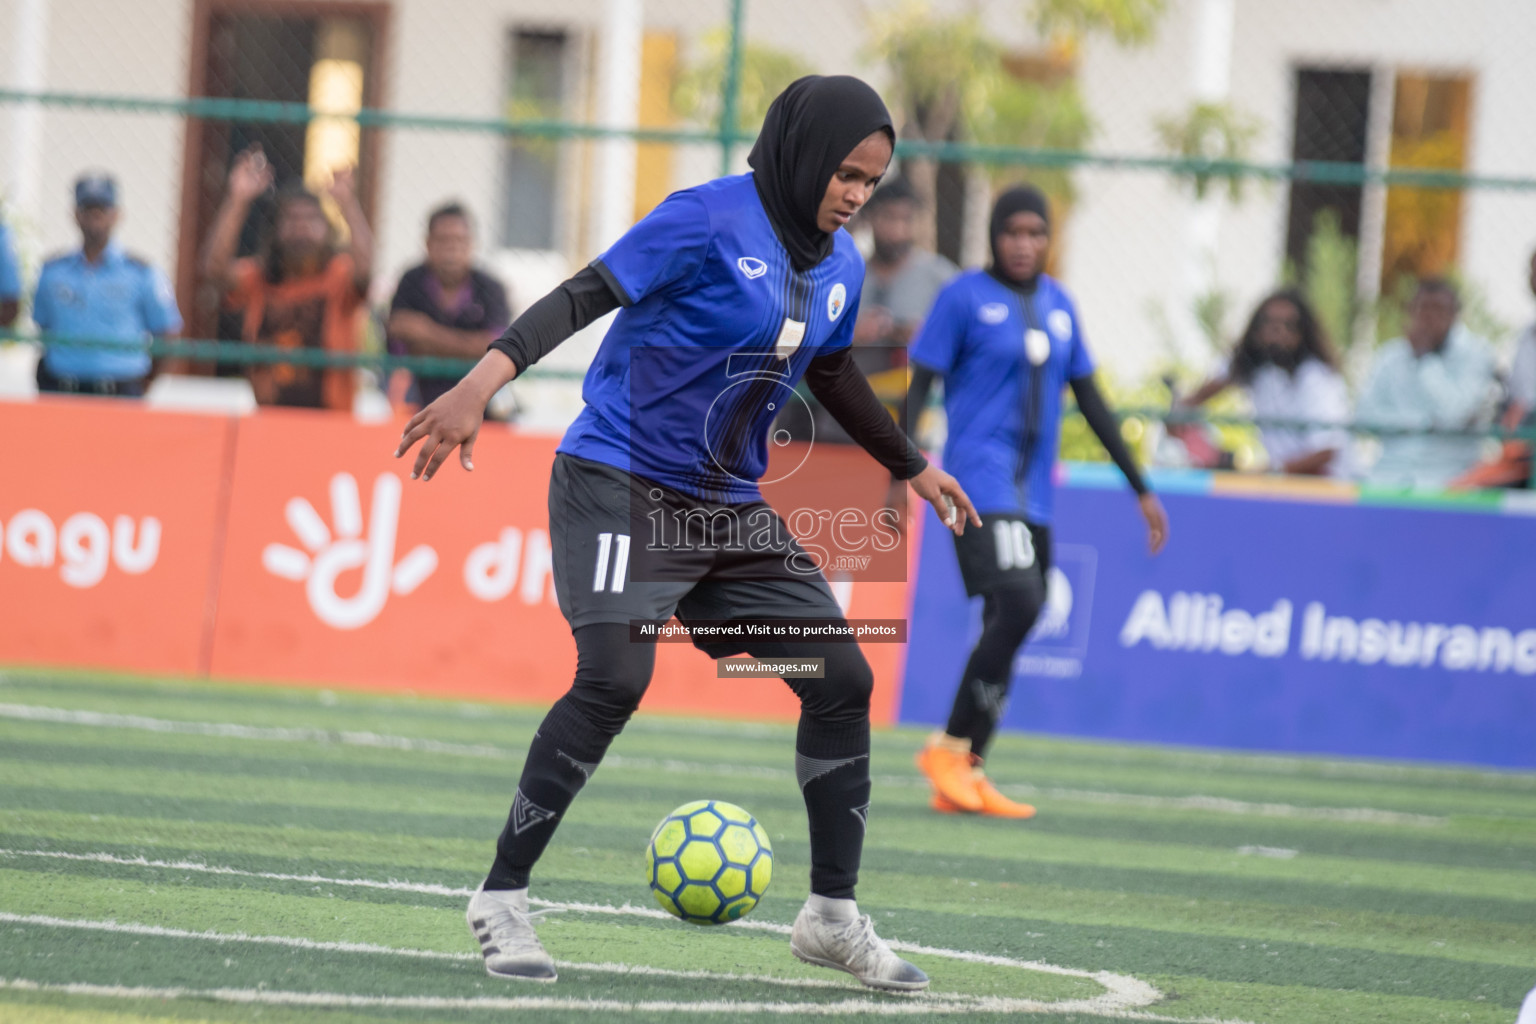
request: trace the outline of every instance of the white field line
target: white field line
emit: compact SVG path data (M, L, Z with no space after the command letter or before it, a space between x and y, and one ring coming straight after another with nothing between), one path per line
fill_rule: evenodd
M386 946L368 943L324 941L292 937L197 931L142 924L60 918L47 915L26 915L0 912L0 922L154 937L192 939L221 943L241 943L278 946L310 951L391 955L420 959L479 963L482 958L476 954ZM846 989L848 984L835 981L699 970L684 970L618 963L586 963L561 960L557 965L573 970L612 974L737 982L741 981L804 988Z
M1245 1022L1206 1017L1172 1017L1143 1012L1087 1007L1084 1001L1052 1003L997 997L981 997L971 1000L853 998L831 1003L811 1003L716 1000L693 1002L651 1000L629 1001L533 996L459 998L423 996L396 997L352 995L327 992L300 992L260 989L201 989L137 987L81 984L47 984L21 979L0 979L0 990L57 993L90 997L150 1000L191 999L246 1005L364 1009L471 1010L506 1011L529 1010L556 1010L616 1013L719 1013L825 1016L852 1015L900 1016L991 1013L1085 1013L1106 1018L1179 1024L1241 1024Z
M228 723L198 722L0 702L0 718L17 720L235 739L367 747L512 761L525 752L487 745L462 744L363 731L333 730L310 727L259 727ZM1156 810L1192 810L1231 815L1418 827L1440 827L1449 823L1446 817L1367 808L1312 807L1270 802L1259 803L1202 795L1176 797L1013 784L999 788L1015 795L1074 802L1124 806ZM793 771L765 766L702 762L609 754L604 760L605 766L657 770L669 773L721 777L791 779ZM874 780L882 785L927 788L923 780L910 776L879 775Z
M316 952L392 955L419 959L478 963L481 958L474 954L384 946L370 943L323 941L297 937L197 931L110 920L96 921L0 912L0 922L54 928L64 928L148 937L197 940L218 943L267 945ZM852 983L847 982L695 970L677 970L637 965L605 963L599 964L559 961L559 965L570 969L605 973L730 982L756 982L790 987L847 990ZM1049 1003L1026 999L1030 1005L1055 1007L1060 1012L1126 1011L1148 1005L1161 997L1157 990L1134 979L1054 967L1050 972L1099 980L1106 976L1123 982L1090 999L1067 1000ZM955 993L932 993L914 997L925 1002L979 1004L987 998ZM1031 966L1001 958L991 958L1012 966ZM956 951L924 950L942 957Z
M472 889L396 880L343 879L311 874L306 875L253 871L192 861L161 861L138 857L122 857L106 853L75 854L58 851L0 849L0 861L9 856L107 864L347 887L356 887L464 898L472 895ZM1106 972L1094 972L988 954L933 947L891 939L891 949L956 960L1094 980L1126 1001L1127 1005L1146 1005L1160 997L1156 989L1135 979ZM668 921L674 918L657 908L625 904L617 906L576 901L555 901L532 898L530 902L540 907L582 913L640 917ZM733 922L728 928L789 935L790 925L749 919ZM375 947L371 951L390 951L385 947Z

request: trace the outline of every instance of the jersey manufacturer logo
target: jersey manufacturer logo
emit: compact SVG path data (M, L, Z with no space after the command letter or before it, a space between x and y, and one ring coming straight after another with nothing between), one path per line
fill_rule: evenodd
M744 256L738 259L737 264L742 273L750 280L754 280L764 275L768 269L765 262L757 258Z
M1007 320L1009 313L1007 304L999 302L993 302L982 305L978 310L978 318L983 324L994 325L1000 324Z
M838 282L832 288L828 299L827 310L829 321L836 322L841 315L846 305L846 289L842 283Z
M1069 340L1072 332L1072 316L1065 310L1060 308L1051 311L1047 318L1047 325L1052 334L1060 341L1065 342Z

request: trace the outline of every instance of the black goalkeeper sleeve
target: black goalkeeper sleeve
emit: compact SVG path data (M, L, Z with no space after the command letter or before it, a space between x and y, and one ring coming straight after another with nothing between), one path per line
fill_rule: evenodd
M607 281L594 266L588 266L530 306L489 346L506 354L513 362L519 375L569 337L621 305Z
M1092 374L1069 381L1079 408L1088 424L1136 494L1141 495L1148 493L1149 489L1120 432L1118 418L1109 408L1096 384Z
M855 363L850 350L845 349L813 359L806 370L805 381L812 394L829 412L850 437L900 480L910 479L927 468L928 463L917 447L890 416Z

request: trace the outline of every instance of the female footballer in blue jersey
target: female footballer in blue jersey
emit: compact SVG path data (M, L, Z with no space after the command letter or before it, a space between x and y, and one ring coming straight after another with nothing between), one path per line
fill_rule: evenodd
M704 624L792 618L844 621L827 583L759 494L776 396L801 378L857 442L947 516L956 534L981 520L952 476L928 464L876 399L848 352L865 267L844 226L870 196L892 156L894 133L888 111L874 91L855 78L810 76L794 83L773 102L748 162L753 171L674 193L588 267L532 306L457 387L411 418L396 456L422 441L412 474L430 479L456 446L466 470L489 396L578 329L620 307L584 381L584 409L560 443L548 492L554 581L579 652L574 684L551 709L533 739L489 876L470 902L467 917L491 975L553 981L556 971L529 921L528 885L531 870L570 804L638 705L654 669L654 642L642 627L680 618L708 654L824 659L824 679L786 679L802 701L794 761L810 823L811 895L792 928L791 950L804 961L848 971L870 987L910 991L928 986L924 973L891 952L853 901L869 801L869 703L873 675L856 644L701 640ZM763 545L755 525L768 524L779 541ZM751 541L731 532L734 523L753 531Z
M982 757L1003 713L1015 657L1044 605L1051 555L1053 476L1059 444L1060 399L1069 384L1088 423L1136 492L1154 555L1162 549L1167 535L1167 520L1159 500L1148 490L1095 383L1093 367L1074 302L1058 282L1043 272L1050 243L1050 213L1044 194L1031 187L1019 187L1000 195L990 220L993 261L987 269L958 275L940 292L908 354L914 371L905 408L915 415L922 410L935 377L943 379L948 431L943 460L987 520L987 528L955 537L958 557L968 595L983 597L983 629L964 670L946 729L933 737L918 755L918 764L934 788L933 808L947 813L970 812L1013 818L1032 818L1036 809L1001 795L981 771Z

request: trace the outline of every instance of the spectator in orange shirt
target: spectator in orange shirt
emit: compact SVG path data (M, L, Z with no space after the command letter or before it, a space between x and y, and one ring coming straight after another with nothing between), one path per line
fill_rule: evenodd
M273 186L273 172L259 147L251 147L237 156L231 169L227 195L215 219L204 256L204 272L218 284L228 308L242 312L242 340L287 348L350 352L357 348L358 314L366 297L372 262L372 236L354 191L353 169L338 169L327 192L338 206L351 234L350 248L341 250L317 195L295 186L278 191L274 223L258 256L235 259L239 237L253 201ZM253 364L247 371L259 404L351 411L355 372L349 368L323 369L290 364Z

